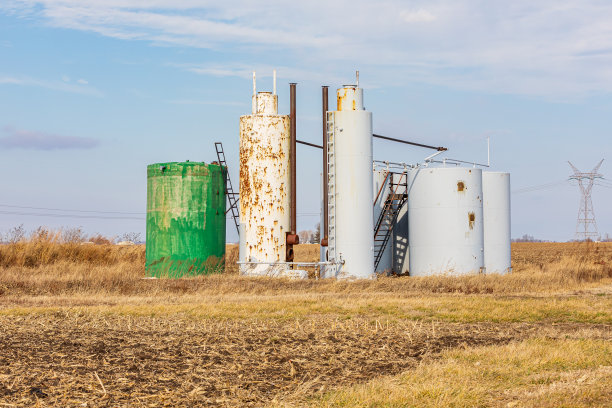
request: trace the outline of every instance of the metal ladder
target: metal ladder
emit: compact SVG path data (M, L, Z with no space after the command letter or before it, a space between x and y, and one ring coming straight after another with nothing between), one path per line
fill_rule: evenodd
M388 173L390 192L385 199L384 206L378 218L374 231L374 251L375 259L374 266L376 271L390 237L398 215L407 198L407 173ZM400 177L398 181L394 183L394 174Z
M239 215L238 202L239 198L238 193L234 192L231 181L229 171L226 171L226 193L228 201L230 205L225 214L231 211L232 215L238 233L239 235ZM227 165L224 152L223 147L221 142L215 142L215 146L218 160L219 164L227 169Z
M335 219L336 200L335 177L335 121L335 112L327 112L326 120L327 132L327 170L328 180L323 181L328 183L328 193L327 197L328 205L328 260L335 263L337 256L336 252Z

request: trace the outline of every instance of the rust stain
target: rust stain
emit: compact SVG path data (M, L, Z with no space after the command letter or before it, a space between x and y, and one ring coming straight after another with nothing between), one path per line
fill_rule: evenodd
M247 244L247 253L245 258L264 262L269 261L284 260L286 247L283 230L288 228L289 219L286 215L289 205L287 192L289 172L289 116L269 115L249 115L240 117L240 210L241 222L245 224L245 237Z
M457 184L457 191L459 192L463 192L465 189L465 183L462 181L458 181Z
M475 220L476 220L474 212L470 212L468 213L469 229L472 230L474 229Z

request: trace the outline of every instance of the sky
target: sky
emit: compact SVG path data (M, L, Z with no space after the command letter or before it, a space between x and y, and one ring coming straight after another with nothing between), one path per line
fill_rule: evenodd
M599 233L612 233L612 33L612 2L605 0L525 0L335 1L279 2L168 0L0 0L0 158L4 172L0 182L0 233L22 224L28 231L42 225L52 229L81 227L86 233L116 236L133 231L145 236L146 166L151 163L188 160L210 162L216 160L214 142L223 142L233 183L238 186L239 116L251 112L252 70L257 72L259 90L272 90L272 69L278 70L279 113L289 113L288 82L297 82L297 139L321 143L321 85L329 85L333 109L335 88L354 81L355 70L359 70L366 108L373 113L374 133L450 148L444 157L486 163L488 136L491 142L491 170L511 172L512 196L512 237L528 234L543 240L573 240L580 197L578 186L567 181L572 172L568 160L582 171L589 171L604 158L600 171L608 180L598 181L592 195ZM313 229L319 217L321 156L320 149L298 146L298 230ZM374 159L407 163L421 162L431 151L374 140ZM237 240L234 225L228 220L228 242Z

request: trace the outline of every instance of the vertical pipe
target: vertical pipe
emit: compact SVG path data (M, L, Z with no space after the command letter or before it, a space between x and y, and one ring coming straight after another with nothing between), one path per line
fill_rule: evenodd
M290 154L291 188L291 234L296 234L297 225L296 224L296 170L296 83L290 83L290 137L291 143Z
M256 83L256 74L254 70L253 73L253 87L252 106L252 114L257 114L257 102Z
M320 226L320 237L322 246L327 246L328 240L328 185L327 140L327 115L329 98L328 100L328 86L322 86L322 135L323 157L323 225Z

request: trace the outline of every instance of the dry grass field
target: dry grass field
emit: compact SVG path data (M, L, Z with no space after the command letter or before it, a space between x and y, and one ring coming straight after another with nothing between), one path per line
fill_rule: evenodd
M0 247L0 407L23 406L293 406L372 407L377 406L610 407L612 399L612 244L585 244L527 243L513 244L513 274L434 278L384 277L368 282L302 281L239 277L236 267L237 247L228 245L226 273L179 280L144 280L144 247L131 246L63 244L41 237ZM296 248L297 261L312 261L318 257L318 245L301 245Z

